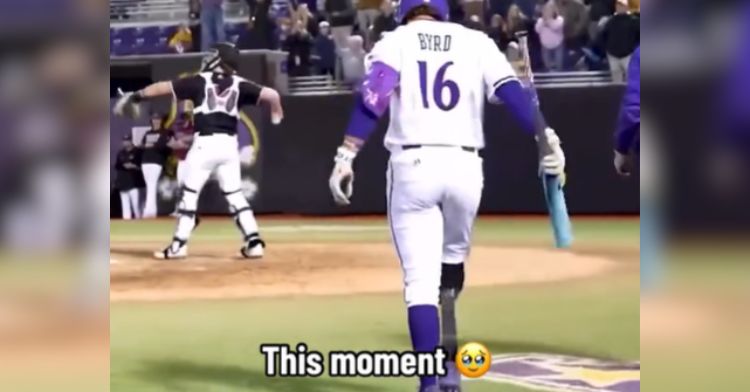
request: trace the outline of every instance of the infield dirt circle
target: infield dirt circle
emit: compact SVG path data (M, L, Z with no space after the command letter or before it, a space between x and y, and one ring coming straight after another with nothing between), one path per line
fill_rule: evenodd
M154 245L119 242L111 247L111 276L110 299L114 301L156 301L190 299L214 299L306 295L324 295L398 292L402 290L402 276L398 261L390 244L352 243L303 244L295 243L271 244L262 260L256 261L239 259L235 248L221 245L199 245L190 249L191 257L184 261L157 261L150 258ZM584 255L550 249L512 248L478 246L473 248L467 280L470 287L511 284L551 282L589 277L607 272L617 264L603 257Z

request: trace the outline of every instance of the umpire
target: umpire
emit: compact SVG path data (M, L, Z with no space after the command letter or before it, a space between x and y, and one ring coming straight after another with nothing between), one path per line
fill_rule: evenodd
M115 166L116 172L116 187L119 191L122 205L122 216L124 220L137 219L141 217L139 197L140 197L139 188L143 181L141 172L140 163L141 156L139 150L135 148L131 135L126 135L123 140L123 146L118 154Z

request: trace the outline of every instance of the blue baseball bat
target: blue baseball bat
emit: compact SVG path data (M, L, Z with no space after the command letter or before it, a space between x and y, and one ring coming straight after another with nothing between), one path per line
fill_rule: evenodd
M569 248L573 242L573 235L572 224L568 212L564 191L565 180L564 176L559 176L547 175L541 172L542 185L550 219L552 225L556 248ZM524 66L523 71L526 75L521 75L525 82L534 103L539 107L540 103L536 92L528 47L528 36L524 33L519 33L517 36ZM537 114L539 122L545 122L539 109ZM539 138L546 138L546 135L538 135Z
M556 248L569 248L573 242L572 224L568 212L565 196L563 189L564 183L562 179L558 176L547 175L543 174L542 179L544 194L553 230Z

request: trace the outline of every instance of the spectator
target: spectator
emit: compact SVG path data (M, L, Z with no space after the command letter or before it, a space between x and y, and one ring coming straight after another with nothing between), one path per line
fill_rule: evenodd
M297 20L289 35L285 39L283 47L288 53L288 74L291 76L309 76L311 65L311 51L313 43L313 39L302 20Z
M331 33L330 24L326 21L321 21L319 24L319 33L315 40L315 51L319 57L318 66L319 73L323 75L328 75L335 76L336 54L336 47Z
M500 14L494 14L490 19L490 26L487 31L488 36L493 40L500 50L504 53L507 51L508 46L515 38L510 36L506 22Z
M325 0L325 10L328 15L334 41L336 43L337 51L347 48L348 40L352 33L352 28L355 14L353 9L351 0Z
M449 6L449 18L451 22L456 23L463 23L465 19L465 13L463 5L463 0L448 0Z
M302 22L302 24L310 34L310 35L314 37L318 35L318 24L315 16L310 10L308 4L302 2L293 13L293 18Z
M588 12L586 7L581 0L557 0L557 4L558 10L564 20L564 27L565 47L570 50L579 53L582 47L587 43L588 25Z
M255 15L255 11L258 5L258 0L245 0L246 3L248 7L248 15L252 16Z
M344 80L355 85L363 78L365 73L364 60L366 53L363 44L363 39L358 36L349 36L346 47L341 52Z
M169 42L169 48L176 53L183 53L188 52L192 50L193 42L192 32L187 24L181 24L175 34L171 38Z
M517 4L512 4L508 10L507 23L508 29L508 33L513 37L522 32L528 32L530 29L529 22L529 18L525 15Z
M600 39L606 50L614 83L625 83L631 55L639 45L640 41L640 23L638 18L629 12L628 0L617 0L616 9L616 13L607 21L603 28Z
M482 24L478 15L472 15L465 21L464 25L468 28L475 30L482 31L484 31L484 28Z
M541 2L543 6L546 0L515 0L514 2L518 5L523 13L527 15L533 16L537 16L536 12L536 8L537 4ZM534 19L536 18L531 18Z
M548 71L558 72L563 70L564 56L564 35L563 33L564 19L559 13L556 5L553 0L550 0L544 7L542 11L542 15L537 21L535 29L539 36L542 48L541 47L542 58L545 66Z
M373 44L381 39L384 33L392 31L398 26L394 16L395 10L392 0L383 0L380 7L381 14L376 19L372 30L371 41Z
M279 26L290 23L292 18L293 10L292 4L290 0L271 0L270 10L269 10L271 19Z
M138 186L141 181L140 156L132 141L132 137L128 134L123 140L123 147L118 154L115 166L116 172L116 187L119 191L122 205L122 216L124 220L139 219L141 215L140 210L140 203Z
M369 47L371 45L371 41L369 37L371 28L374 24L376 19L380 13L381 0L358 0L357 7L357 21L360 34L365 38L365 47Z
M516 2L513 0L489 0L489 10L494 14L498 14L504 18L507 19L511 6Z
M594 41L599 34L600 28L604 20L614 14L615 10L615 4L616 0L586 0L586 4L590 6L589 15L589 36L591 41Z
M191 20L195 20L200 18L201 6L201 1L203 0L189 0L189 17Z
M275 29L275 25L270 16L271 0L255 0L254 14L250 14L250 18L248 24L246 32L241 35L237 46L242 49L272 49L276 47L274 38Z
M217 43L226 41L226 36L224 20L223 0L202 0L200 13L201 25L201 48L203 52L209 51L211 47Z

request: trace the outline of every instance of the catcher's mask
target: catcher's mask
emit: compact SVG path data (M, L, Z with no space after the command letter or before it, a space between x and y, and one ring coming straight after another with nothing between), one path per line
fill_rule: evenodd
M201 70L203 72L217 72L234 73L238 69L240 53L234 44L225 42L213 45L207 55L203 58Z

